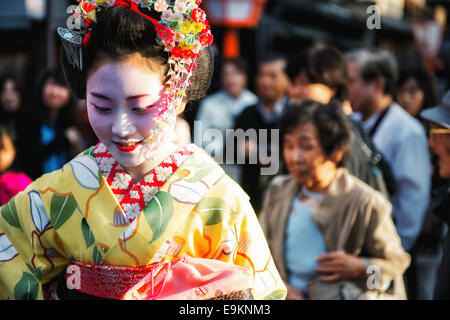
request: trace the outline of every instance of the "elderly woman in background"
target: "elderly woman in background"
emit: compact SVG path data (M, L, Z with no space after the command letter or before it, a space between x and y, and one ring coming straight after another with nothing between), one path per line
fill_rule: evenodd
M409 264L410 257L403 249L391 217L391 205L381 194L350 174L344 167L352 134L348 122L339 105L332 103L327 106L315 101L307 100L289 105L280 121L283 155L290 175L276 177L268 188L260 220L278 269L288 288L288 299L374 299L384 298L405 299L405 292L402 275ZM371 270L377 270L375 285L367 275Z

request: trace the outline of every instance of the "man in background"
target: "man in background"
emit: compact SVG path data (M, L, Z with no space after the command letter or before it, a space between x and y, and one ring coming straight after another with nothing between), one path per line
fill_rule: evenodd
M242 167L241 185L250 197L252 205L257 213L261 209L264 190L272 176L261 176L261 170L262 166L267 164L266 160L258 156L258 163L253 164L248 161L253 153L259 156L259 148L264 147L272 160L276 156L276 161L280 161L279 155L271 155L271 143L279 144L279 141L271 142L271 130L277 129L277 124L287 102L287 93L289 84L289 80L285 72L287 62L284 56L276 55L265 59L259 64L256 79L256 88L258 99L257 103L245 109L237 118L235 124L235 129L241 129L246 132L249 129L254 129L259 134L261 129L265 129L267 133L267 139L262 140L260 135L257 140L248 139L242 144L237 146L237 152L244 153L246 162ZM265 146L261 145L264 142Z
M426 135L422 125L393 101L393 97L397 75L397 69L395 61L388 53L379 51L373 52L363 49L347 53L348 97L356 117L362 124L365 131L371 138L375 146L391 166L396 184L396 191L391 197L393 208L393 218L404 249L410 251L420 233L430 198L431 177L430 172L430 159Z
M234 128L235 118L247 107L257 102L257 97L247 89L247 75L248 69L247 62L240 57L226 59L223 61L220 76L222 89L219 91L203 99L200 105L196 120L201 122L201 132L203 139L206 131L210 129L216 129L220 130L222 139L217 139L214 141L209 141L202 139L203 143L202 147L210 154L215 156L218 159L225 159L226 130ZM224 163L222 166L228 174L238 183L240 183L240 167L236 165Z

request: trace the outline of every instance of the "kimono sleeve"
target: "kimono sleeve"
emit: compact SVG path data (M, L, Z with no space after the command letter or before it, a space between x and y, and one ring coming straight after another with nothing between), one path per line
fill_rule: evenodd
M238 239L234 263L246 267L250 267L254 274L254 279L255 299L261 300L280 300L285 298L287 292L284 284L276 267L266 239L263 232L256 215L249 201L244 201L242 209L243 209L241 217L236 221L235 226Z
M208 234L212 238L216 238L214 249L209 257L238 265L248 269L253 274L254 282L254 297L258 300L284 299L287 291L276 267L263 232L256 215L249 201L248 197L238 185L233 182L221 183L226 186L221 189L222 200L229 204L233 214L227 218L222 217L221 227L217 226L216 232Z
M44 299L42 287L58 275L70 261L65 255L63 246L51 224L38 192L32 191L33 183L26 190L18 194L0 209L0 299L27 300Z

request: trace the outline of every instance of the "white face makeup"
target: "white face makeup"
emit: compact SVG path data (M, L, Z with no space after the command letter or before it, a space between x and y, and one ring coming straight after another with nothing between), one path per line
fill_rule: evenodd
M156 127L161 119L159 112L163 100L164 88L160 74L138 63L133 58L118 61L106 60L88 77L87 84L86 100L89 120L92 127L97 136L109 150L114 157L130 175L140 176L151 170L155 163L146 159L146 150L143 141L152 135L152 129ZM160 145L164 145L164 137L157 137L163 140Z

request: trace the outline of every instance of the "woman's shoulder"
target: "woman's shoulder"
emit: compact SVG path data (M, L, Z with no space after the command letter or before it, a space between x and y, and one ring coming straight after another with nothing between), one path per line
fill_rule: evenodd
M355 176L351 175L348 171L345 174L348 180L350 188L348 190L346 194L353 195L359 194L358 200L362 206L366 206L370 204L374 209L377 209L377 211L384 212L389 209L389 213L392 207L390 201L380 192L376 190Z
M42 175L36 179L28 186L31 187L35 187L40 186L40 188L44 188L45 184L51 187L54 185L63 185L67 184L68 174L72 174L74 164L81 161L88 156L93 164L95 162L93 150L94 147L92 146L77 155L65 164L64 164L62 168L56 170ZM93 167L91 171L98 172L98 167L96 167L94 171Z
M282 175L278 175L273 178L269 184L269 188L274 189L284 189L286 186L295 185L296 183L295 179L289 174L286 174Z

